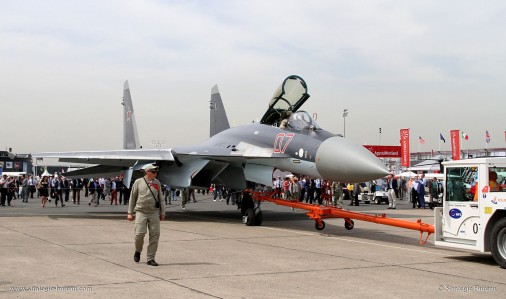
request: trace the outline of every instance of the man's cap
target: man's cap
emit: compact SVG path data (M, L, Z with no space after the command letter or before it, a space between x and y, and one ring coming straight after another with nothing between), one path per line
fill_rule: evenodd
M152 164L147 165L144 169L146 173L147 172L154 170L157 170L159 167Z

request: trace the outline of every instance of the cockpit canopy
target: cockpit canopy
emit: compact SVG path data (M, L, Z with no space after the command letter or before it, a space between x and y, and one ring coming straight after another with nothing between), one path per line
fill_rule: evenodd
M322 128L316 123L316 122L313 117L312 117L305 111L300 111L293 113L288 119L288 121L287 126L292 129L300 131L305 130L317 130Z
M292 75L285 79L281 85L277 89L269 103L269 107L260 122L263 124L274 125L279 125L282 119L287 117L290 114L287 112L296 112L304 103L309 97L307 90L307 86L304 80L300 76Z

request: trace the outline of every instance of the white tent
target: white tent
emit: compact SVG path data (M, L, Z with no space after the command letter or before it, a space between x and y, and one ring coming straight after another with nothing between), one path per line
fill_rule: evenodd
M442 155L437 155L439 156L434 156L434 157L421 162L411 167L410 166L410 170L415 171L426 171L430 172L439 171L440 169L439 160L445 160L446 162L446 157Z
M409 178L416 177L417 175L417 174L411 171L405 171L407 172L403 172L397 175L398 176L402 178Z
M425 178L428 179L434 179L432 178L442 179L440 180L444 179L444 174L440 173L425 173Z
M50 177L51 175L52 174L48 173L47 168L46 169L41 176L42 177L46 176Z

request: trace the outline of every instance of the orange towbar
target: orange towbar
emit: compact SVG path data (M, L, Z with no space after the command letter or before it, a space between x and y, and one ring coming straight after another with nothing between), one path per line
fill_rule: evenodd
M343 218L345 221L345 228L349 230L353 229L354 225L353 219L386 225L415 230L420 232L420 244L425 244L428 238L435 230L433 225L424 223L419 219L415 222L405 220L389 218L384 214L376 215L354 212L335 207L329 206L323 207L316 205L309 204L296 201L272 198L270 193L251 192L253 198L260 201L267 201L272 202L278 205L286 206L298 209L306 210L309 218L315 220L315 227L317 230L321 230L325 228L324 218ZM424 240L423 233L427 233L427 237Z

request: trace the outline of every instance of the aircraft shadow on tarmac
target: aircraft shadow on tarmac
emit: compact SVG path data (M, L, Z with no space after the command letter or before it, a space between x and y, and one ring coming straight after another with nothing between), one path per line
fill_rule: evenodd
M346 237L352 239L383 242L387 242L393 244L414 245L418 245L419 232L415 231L404 230L397 228L379 225L369 228L361 228L362 221L355 221L355 227L351 230L344 229L344 219L333 219L331 223L328 219L326 228L322 231L318 232L322 237ZM178 210L176 211L166 211L166 220L174 222L197 222L206 223L210 221L218 221L228 223L243 224L239 210L208 210L204 211ZM287 229L313 233L317 233L314 227L314 221L309 219L304 213L288 211L264 211L263 216L263 226L281 229ZM114 220L126 220L126 213L118 211L96 211L84 213L57 215L45 215L51 219L91 219ZM399 230L400 234L394 234L384 230L393 230L391 229ZM425 246L435 247L432 243L428 242ZM254 226L249 229L255 229ZM409 215L405 215L407 219ZM404 217L403 215L396 215Z
M279 229L284 229L319 234L324 237L346 237L351 239L383 242L387 242L393 244L399 244L418 245L419 239L419 235L418 231L403 230L399 228L377 225L365 227L365 222L359 221L355 221L355 226L352 231L344 229L344 219L326 219L327 224L325 229L321 231L316 231L314 227L314 221L308 218L305 213L300 211L282 210L275 210L263 209L263 226ZM174 222L195 222L204 224L210 221L216 221L233 224L242 225L242 219L240 211L236 209L224 210L220 207L215 210L191 210L191 205L187 210L173 209L166 210L166 220ZM26 217L43 216L56 220L61 219L88 219L115 220L126 221L126 211L89 211L85 212L81 211L73 211L72 213L58 214L63 210L57 209L54 214L49 213L45 214L32 215L20 214L5 214L4 217L15 217L22 216ZM419 218L412 215L398 214L395 218ZM431 236L426 246L434 247ZM397 230L397 233L391 233L392 230ZM255 229L254 225L248 229Z
M47 217L54 220L63 219L95 219L110 220L125 219L126 221L126 213L124 212L88 212L86 213L75 214L53 215L47 215ZM41 215L39 216L43 216L45 215Z
M325 237L346 237L354 239L385 242L396 244L406 244L419 245L419 235L418 231L414 231L404 230L404 234L394 234L384 231L383 228L401 230L402 229L379 225L372 228L360 228L362 221L355 221L355 226L352 231L345 229L343 219L334 219L332 224L327 219L327 226L323 231L317 232L314 227L314 221L308 218L305 213L296 213L289 210L285 211L269 211L263 210L263 226L274 228L294 230L312 233L318 233ZM211 219L219 221L242 224L239 211L190 211L180 211L173 213L167 213L167 219L178 222L207 222ZM427 246L433 247L434 245L427 243ZM253 225L250 229L256 229Z

